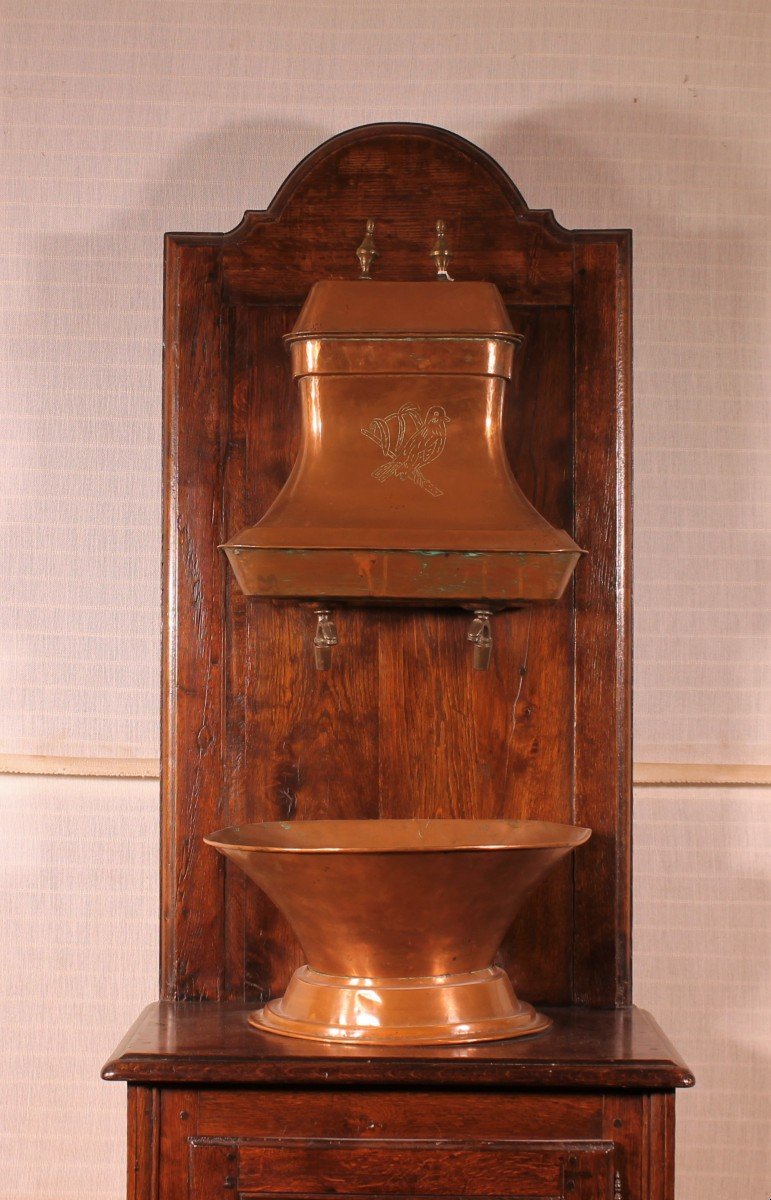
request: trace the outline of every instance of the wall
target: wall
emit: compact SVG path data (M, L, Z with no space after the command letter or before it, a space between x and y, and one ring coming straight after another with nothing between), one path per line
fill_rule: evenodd
M264 207L292 165L325 137L362 121L402 119L442 124L480 144L503 164L533 207L552 207L565 227L631 226L635 233L636 759L648 763L750 766L769 762L769 653L766 639L768 427L762 356L768 291L764 257L768 125L763 4L746 0L510 0L504 3L319 0L135 0L7 0L3 7L2 402L5 409L0 616L0 750L5 765L71 770L73 758L123 760L124 769L151 770L158 751L161 238L165 229L228 229L247 207ZM0 776L0 807L8 834L0 861L4 1087L0 1093L0 1200L120 1197L123 1187L123 1094L97 1080L98 1067L141 1005L155 996L157 784L151 780ZM679 1100L678 1200L767 1197L770 1174L759 1096L767 1091L769 874L761 849L771 821L770 791L732 786L704 788L639 788L636 798L636 1001L652 1008L698 1075L699 1087Z

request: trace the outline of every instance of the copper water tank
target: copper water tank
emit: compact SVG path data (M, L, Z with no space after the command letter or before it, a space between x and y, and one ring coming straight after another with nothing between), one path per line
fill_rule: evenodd
M502 420L505 386L519 342L496 286L482 282L380 282L365 280L319 282L312 289L287 341L302 403L302 445L287 484L259 523L232 538L224 547L243 592L249 596L352 602L457 604L496 607L559 599L582 552L566 532L553 528L525 498L510 469L503 442Z

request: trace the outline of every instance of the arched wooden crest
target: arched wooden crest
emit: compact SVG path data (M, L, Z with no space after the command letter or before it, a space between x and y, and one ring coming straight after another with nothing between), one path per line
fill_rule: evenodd
M531 211L501 168L480 149L450 133L420 125L370 125L344 133L319 147L293 171L266 212L252 212L229 234L167 234L165 292L165 613L162 806L162 995L174 999L262 998L281 992L301 953L283 920L259 892L201 841L204 834L228 824L259 819L402 816L530 817L589 825L595 836L532 897L511 933L503 958L521 995L540 1004L618 1006L630 1001L630 816L629 523L630 233L563 230L550 212ZM217 546L264 513L287 477L296 450L299 410L281 337L290 328L311 285L319 279L357 276L356 248L369 217L377 219L377 279L431 279L435 221L445 219L454 278L495 282L526 341L507 403L507 446L516 477L539 511L589 551L559 605L496 617L496 650L489 672L473 672L464 635L468 615L454 611L351 609L339 615L340 645L330 672L314 670L311 613L295 605L244 601Z

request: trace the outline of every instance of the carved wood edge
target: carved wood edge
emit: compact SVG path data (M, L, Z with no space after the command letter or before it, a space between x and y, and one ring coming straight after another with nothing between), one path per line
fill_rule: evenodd
M626 1010L648 1028L655 1054L611 1060L592 1046L585 1055L568 1058L549 1052L548 1039L539 1039L526 1048L520 1042L479 1044L473 1059L451 1047L437 1047L427 1052L390 1049L387 1054L373 1053L370 1047L354 1047L341 1054L339 1049L307 1045L307 1052L265 1035L262 1039L249 1028L246 1019L252 1004L162 1000L146 1007L100 1072L104 1080L150 1085L165 1084L271 1086L320 1086L459 1087L473 1087L535 1090L656 1091L693 1087L694 1076L650 1014L640 1009ZM155 1039L157 1028L173 1028L175 1013L195 1023L199 1015L205 1024L211 1014L217 1015L217 1028L243 1029L243 1042L225 1039L222 1049L213 1048L209 1026L195 1051L179 1046L176 1037ZM545 1009L560 1021L579 1009ZM607 1010L607 1021L612 1026L619 1010ZM538 1048L544 1053L537 1058L524 1058ZM603 1025L603 1014L595 1013L596 1024Z

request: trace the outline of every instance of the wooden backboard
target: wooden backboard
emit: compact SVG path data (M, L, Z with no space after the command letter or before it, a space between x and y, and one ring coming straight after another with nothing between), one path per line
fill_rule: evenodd
M630 416L630 234L626 231L566 231L549 212L531 211L501 168L481 150L453 134L421 125L368 125L321 145L293 171L266 212L249 212L231 234L167 234L165 292L165 551L162 830L162 996L177 999L265 998L282 990L302 954L283 919L257 889L201 841L204 835L227 824L264 819L402 816L528 817L589 825L594 837L534 895L511 932L501 956L521 996L537 1003L618 1006L630 1001ZM319 279L356 277L355 251L369 216L378 219L378 279L431 279L430 245L435 220L445 219L455 279L493 281L505 299L515 329L526 336L507 398L507 447L517 480L540 512L589 551L559 604L497 616L494 662L489 672L473 672L464 635L467 613L426 609L350 609L340 619L341 644L327 673L313 668L313 615L298 605L247 601L240 595L218 545L261 517L287 478L298 443L299 410L283 342L311 285Z

